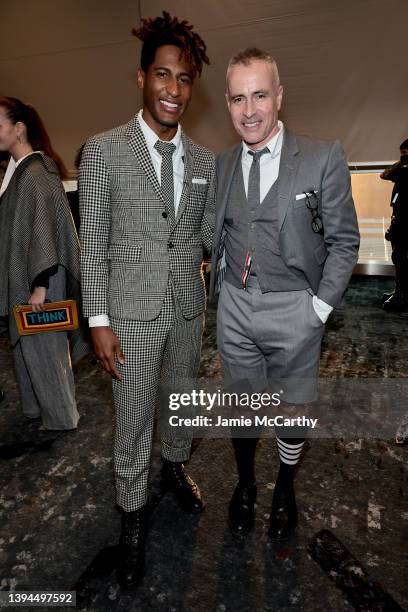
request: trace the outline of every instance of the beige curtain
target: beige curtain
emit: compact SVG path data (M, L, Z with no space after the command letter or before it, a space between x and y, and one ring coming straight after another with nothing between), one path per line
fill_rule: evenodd
M139 19L139 10L143 16L157 15L164 9L192 22L205 40L212 63L195 86L193 100L183 125L194 139L217 151L236 142L224 102L225 68L229 57L242 47L254 45L270 50L277 59L284 91L283 121L293 130L318 138L341 139L350 162L396 160L400 142L408 136L408 103L407 52L404 46L408 16L408 0L229 0L206 0L202 2L187 0L141 0L139 4L132 0L21 0L17 3L8 3L3 0L1 4L2 36L0 40L0 94L14 95L34 104L42 114L56 147L71 167L75 151L88 136L126 121L140 107L140 96L136 88L135 76L140 46L130 32Z

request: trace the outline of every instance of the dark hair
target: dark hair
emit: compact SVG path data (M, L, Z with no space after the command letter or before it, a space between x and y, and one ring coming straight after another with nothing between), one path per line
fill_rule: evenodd
M407 139L403 141L400 146L400 150L407 149L408 149L408 139Z
M16 98L6 96L0 98L0 106L5 108L7 118L14 124L21 122L26 126L27 134L27 139L34 150L40 150L53 159L58 169L61 179L67 178L68 174L64 163L60 157L55 151L52 146L50 140L43 123L36 110L30 105L23 102Z
M203 40L198 34L193 31L193 26L184 20L180 22L177 17L171 17L169 13L163 10L163 17L149 18L141 18L142 24L140 28L134 28L131 33L143 42L141 54L141 67L145 73L154 60L157 49L162 46L167 45L172 45L180 48L182 53L187 61L192 65L194 78L197 73L200 77L205 62L208 66L210 62L206 52L206 46Z

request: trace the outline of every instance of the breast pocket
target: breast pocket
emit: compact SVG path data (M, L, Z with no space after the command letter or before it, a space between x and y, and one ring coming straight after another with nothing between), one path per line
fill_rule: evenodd
M208 184L202 184L196 183L198 184L192 184L191 187L190 191L189 196L190 201L203 203L206 201L208 189Z
M308 212L308 202L306 197L304 193L298 190L297 195L299 199L294 198L293 205L293 209L304 209ZM307 192L315 191L316 192L315 196L309 196L309 201L313 207L317 203L319 209L321 208L320 203L320 192L316 189L308 189Z

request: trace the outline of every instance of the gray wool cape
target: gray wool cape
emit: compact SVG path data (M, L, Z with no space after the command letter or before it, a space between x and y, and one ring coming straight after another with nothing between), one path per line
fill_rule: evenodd
M63 186L56 165L52 159L40 152L36 152L25 159L18 165L6 190L0 200L0 316L12 315L13 305L26 304L31 294L31 287L38 274L55 265L62 265L66 270L66 299L76 299L79 317L81 312L80 285L79 242ZM83 323L80 328L70 334L73 361L77 361L90 350ZM12 343L18 340L11 338Z

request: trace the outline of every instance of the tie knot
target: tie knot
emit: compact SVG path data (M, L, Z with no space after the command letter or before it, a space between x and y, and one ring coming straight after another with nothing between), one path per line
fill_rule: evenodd
M154 146L155 149L159 152L162 157L167 156L171 157L175 151L176 147L173 143L169 142L165 142L158 139Z
M253 155L253 163L256 162L258 162L262 155L270 152L268 147L264 147L262 150L256 151L249 150L248 152L252 157Z

